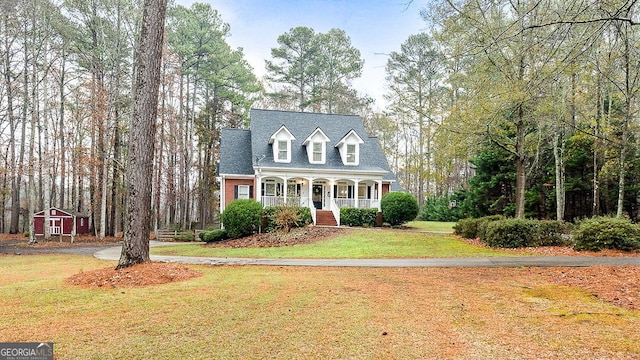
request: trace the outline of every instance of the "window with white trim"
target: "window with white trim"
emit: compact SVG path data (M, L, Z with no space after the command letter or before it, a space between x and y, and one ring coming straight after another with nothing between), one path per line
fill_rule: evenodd
M323 144L319 142L314 142L313 145L313 162L322 162L323 160Z
M347 144L346 147L347 152L346 153L346 161L348 164L352 164L356 163L356 145L354 144Z
M249 191L250 193L250 189L249 185L238 185L238 192L237 199L248 199L250 198Z
M288 141L279 140L277 143L278 145L278 160L281 161L287 161L288 159Z
M358 188L358 198L361 199L367 199L368 197L368 186L366 185L359 185Z
M345 183L341 183L343 182L337 184L337 191L336 198L346 199L349 198L349 186Z

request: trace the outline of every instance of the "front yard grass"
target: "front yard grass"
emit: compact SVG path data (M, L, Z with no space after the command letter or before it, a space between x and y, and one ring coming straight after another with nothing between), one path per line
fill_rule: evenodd
M541 273L561 274L562 269L525 268L488 269L388 268L337 268L230 266L189 266L203 273L200 277L183 282L137 288L81 288L65 284L64 279L79 272L114 266L116 262L99 260L86 256L56 255L0 256L0 340L8 342L52 341L57 359L300 359L304 358L343 359L541 359L639 358L640 354L640 312L615 307L580 289L549 284Z
M356 259L371 258L429 258L472 257L523 256L529 256L524 252L510 251L482 248L465 243L451 235L402 230L374 229L354 229L347 234L332 239L320 241L311 244L297 245L285 247L253 248L216 248L195 244L156 247L151 249L151 253L155 255L169 255L215 257L244 257L267 258L322 258L335 259L352 258Z

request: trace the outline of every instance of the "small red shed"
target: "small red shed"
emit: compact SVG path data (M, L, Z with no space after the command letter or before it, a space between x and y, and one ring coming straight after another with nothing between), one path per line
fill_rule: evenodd
M49 226L51 235L60 236L73 236L79 234L84 234L89 233L89 216L66 210L62 210L53 207L49 209ZM34 232L36 236L44 236L44 231L45 213L44 210L34 214Z

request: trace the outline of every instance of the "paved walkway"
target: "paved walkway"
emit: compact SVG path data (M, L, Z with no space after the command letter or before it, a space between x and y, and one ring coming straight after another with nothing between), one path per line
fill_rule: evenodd
M554 257L546 256L510 257L458 258L393 259L289 259L267 258L219 258L151 255L151 260L159 262L171 262L189 264L229 265L257 265L280 266L311 266L334 267L560 267L564 266L571 267L580 267L601 265L616 266L634 265L640 267L640 257L607 257L565 256ZM96 252L94 256L99 259L106 260L119 260L121 247L114 247ZM150 241L150 247L173 245L178 243L163 243L155 241Z

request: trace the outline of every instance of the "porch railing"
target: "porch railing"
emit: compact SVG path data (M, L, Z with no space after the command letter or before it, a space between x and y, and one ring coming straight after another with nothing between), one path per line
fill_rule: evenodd
M271 206L281 206L286 205L299 206L308 206L301 203L302 197L292 196L288 196L285 204L285 200L283 196L262 196L262 203L264 207Z
M340 198L335 198L334 200L335 204L338 208L349 207L355 207L355 201L354 199Z

